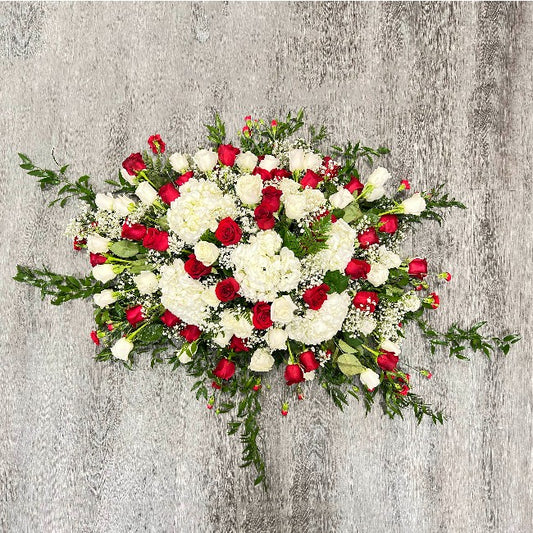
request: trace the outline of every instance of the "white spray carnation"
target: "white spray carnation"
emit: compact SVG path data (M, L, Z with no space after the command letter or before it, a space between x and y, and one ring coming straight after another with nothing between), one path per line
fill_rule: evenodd
M381 286L387 281L389 274L389 270L383 265L379 263L371 263L371 267L370 271L367 275L367 281L371 283L375 287Z

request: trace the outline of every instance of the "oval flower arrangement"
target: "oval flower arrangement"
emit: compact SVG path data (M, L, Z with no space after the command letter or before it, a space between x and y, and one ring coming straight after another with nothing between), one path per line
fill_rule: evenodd
M333 147L328 156L318 149L326 137L325 129L310 127L306 138L293 138L304 125L302 111L280 122L246 119L237 147L226 141L225 126L217 115L214 125L207 126L211 148L191 154L169 152L159 134L148 138L149 150L126 157L116 180L109 180L113 193L95 193L86 175L72 182L66 178L67 166L52 170L36 167L26 155L20 154L22 168L39 179L42 189L58 188L56 202L63 206L71 198L79 198L85 207L67 228L77 250L86 252L93 271L83 279L19 265L15 280L35 285L57 305L75 298L93 298L96 326L90 337L101 349L95 359L119 361L131 368L139 357L149 354L152 365L165 361L197 378L192 390L217 413L234 412L228 433L242 433L244 466L253 465L257 471L256 483L265 482L265 466L257 443L261 397L269 379L280 379L281 373L268 374L273 368L282 366L284 380L296 399L303 400L307 382L317 381L340 409L349 394L363 401L368 411L378 397L388 416L402 415L402 409L411 408L419 422L425 415L442 424L443 412L435 411L411 390L410 371L430 379L430 369L407 366L408 355L400 352L406 324L414 321L428 339L431 353L439 346L448 347L450 354L464 359L466 348L490 354L495 348L507 352L518 336L486 337L479 332L483 321L465 329L453 324L447 332L438 333L423 318L424 312L440 306L434 283L451 281L449 272L432 272L424 258L400 256L399 249L407 230L424 220L442 221L439 209L464 206L437 187L430 191L412 193L408 180L395 180L383 166L373 168L375 159L388 153L386 148L371 149L359 143ZM281 415L287 416L290 402L280 402Z

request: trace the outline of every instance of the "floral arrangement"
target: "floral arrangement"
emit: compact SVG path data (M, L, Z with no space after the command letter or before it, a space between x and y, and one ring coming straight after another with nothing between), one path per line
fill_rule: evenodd
M485 337L480 332L483 321L465 329L454 324L444 334L434 330L423 317L425 311L439 308L439 298L434 283L451 281L449 272L433 272L424 258L400 256L400 245L408 230L424 220L442 221L441 209L466 206L445 194L441 185L429 191L412 193L409 180L397 180L392 196L386 193L392 175L380 165L372 170L375 159L389 153L385 148L372 149L359 143L333 147L327 156L319 148L326 137L325 128L310 127L306 138L294 138L304 125L302 110L280 122L246 119L239 137L239 147L227 142L225 126L217 115L214 124L207 126L211 147L190 154L169 152L160 134L148 138L149 150L126 157L116 180L109 180L113 193L95 193L86 175L72 182L66 178L67 166L52 170L36 167L26 155L20 154L22 168L39 179L42 189L57 188L57 197L52 203L64 206L69 199L78 197L84 207L68 227L76 251L86 251L92 270L84 279L20 266L14 279L36 286L57 305L76 298L93 298L96 327L90 337L101 349L95 359L132 366L148 353L153 365L165 361L197 378L192 389L216 414L234 411L228 433L241 433L244 466L253 465L257 471L256 483L265 482L265 465L258 447L260 399L270 380L283 379L294 398L302 401L311 382L317 382L341 409L350 395L361 400L368 411L378 399L390 418L410 407L419 421L426 415L434 422L443 423L444 413L434 410L412 391L411 373L431 378L430 369L409 366L409 354L400 353L407 322L417 324L429 342L430 353L443 346L455 357L465 358L467 348L488 355L497 348L506 353L519 336ZM279 401L282 416L289 414L289 401Z

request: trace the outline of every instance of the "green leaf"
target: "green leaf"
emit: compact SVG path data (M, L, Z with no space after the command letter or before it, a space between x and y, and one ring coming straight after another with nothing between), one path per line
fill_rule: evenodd
M147 344L155 342L161 338L163 333L163 323L157 322L144 327L139 333L136 337L136 341L138 341L144 344Z
M357 202L355 200L345 208L343 217L342 218L345 222L349 223L355 221L359 219L363 216L360 208Z
M362 372L367 369L360 362L358 358L351 353L343 353L338 357L337 362L338 366L342 373L348 376L352 376L358 374Z
M345 353L350 354L356 353L357 350L342 340L339 340L338 342L339 348Z
M337 270L335 271L329 271L325 274L324 278L324 282L330 287L330 292L337 293L341 293L347 289L349 282L349 278Z
M108 248L116 255L121 258L127 258L132 257L138 254L140 250L139 245L131 241L126 240L123 240L112 243Z

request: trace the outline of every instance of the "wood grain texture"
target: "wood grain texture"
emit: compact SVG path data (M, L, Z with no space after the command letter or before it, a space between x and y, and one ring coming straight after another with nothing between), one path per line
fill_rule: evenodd
M532 403L532 283L533 5L518 3L79 3L1 3L0 42L2 161L0 168L0 307L3 316L0 331L0 530L8 532L254 532L529 532L533 530ZM497 334L518 329L525 339L510 356L464 363L440 355L430 359L419 336L413 333L404 347L411 363L433 367L434 380L415 384L435 404L446 407L451 420L443 427L387 420L377 410L366 418L359 404L337 413L318 387L309 387L306 400L293 408L287 420L279 416L280 383L266 396L263 419L265 451L272 489L268 494L250 487L251 475L239 469L239 442L225 437L225 421L209 412L190 395L191 380L164 367L151 370L146 360L134 372L92 361L90 304L77 302L57 308L40 301L35 291L11 281L15 264L46 265L58 271L82 273L86 266L61 233L74 209L48 211L45 196L17 167L16 151L24 151L40 162L51 162L50 148L77 173L89 173L100 185L115 172L124 156L142 146L148 135L159 131L173 148L192 149L203 139L203 125L219 109L233 132L246 114L272 116L305 105L310 121L327 123L335 141L361 138L371 145L384 143L393 150L386 164L395 176L408 177L419 189L441 180L470 206L468 212L454 213L443 228L432 226L412 238L405 251L423 255L455 274L453 282L441 289L442 305L431 321L442 328L455 320L465 324L486 316Z

